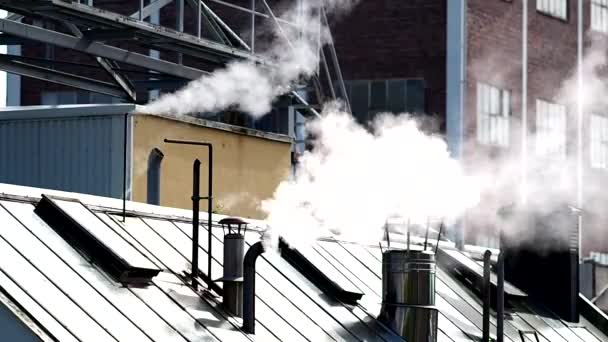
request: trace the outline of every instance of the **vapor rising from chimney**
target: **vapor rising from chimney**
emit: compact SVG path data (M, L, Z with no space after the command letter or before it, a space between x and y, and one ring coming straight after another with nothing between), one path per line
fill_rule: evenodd
M327 12L336 16L347 13L359 0L311 0L302 2L281 14L280 18L292 23L298 23L297 27L282 23L280 28L275 25L265 28L272 32L273 37L268 50L260 54L266 62L264 65L248 61L233 61L223 68L190 83L184 88L174 93L162 96L157 100L145 106L144 112L155 114L169 114L178 116L190 113L199 113L214 112L232 108L248 113L257 118L269 112L276 97L289 92L300 79L308 78L318 69L320 44L328 42L328 28L322 25L320 7L324 6Z

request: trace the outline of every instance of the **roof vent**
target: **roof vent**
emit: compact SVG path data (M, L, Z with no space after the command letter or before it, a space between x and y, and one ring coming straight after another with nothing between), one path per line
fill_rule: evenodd
M53 197L44 194L36 206L35 213L40 217L71 245L82 253L90 260L101 268L117 281L126 284L146 284L161 271L153 263L127 242L88 208L78 200Z
M382 279L383 291L382 309L379 318L383 322L407 341L418 342L426 342L437 341L438 317L438 311L435 305L435 255L432 251L420 250L407 250L389 249L383 253Z
M218 222L224 230L224 250L223 277L218 280L224 282L223 293L223 304L228 311L238 317L242 317L243 279L243 268L245 239L244 235L248 223L238 218L224 218Z

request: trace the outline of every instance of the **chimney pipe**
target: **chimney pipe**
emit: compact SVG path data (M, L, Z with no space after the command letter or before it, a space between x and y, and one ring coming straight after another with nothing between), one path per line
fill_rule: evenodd
M497 292L496 296L497 300L496 311L497 318L496 316L497 324L496 322L497 330L497 342L504 342L504 286L505 278L504 255L502 251L498 254L497 271Z
M227 311L238 317L242 317L243 303L242 305L243 291L243 258L245 242L244 238L247 222L237 218L225 218L219 221L224 231L223 272L223 277L218 280L224 282L223 291L223 304Z
M418 250L404 250L388 249L383 254L383 299L382 308L379 319L408 342L437 342L437 327L438 312L435 306L435 255L432 251Z
M482 334L483 332L482 341L485 342L490 342L490 299L491 301L490 290L491 286L490 282L490 278L491 272L490 267L491 251L486 250L484 254L483 275L482 295L483 303L483 311Z
M262 241L259 241L250 247L245 256L244 263L244 279L243 302L243 329L246 333L255 334L255 277L256 273L255 266L257 258L266 251Z

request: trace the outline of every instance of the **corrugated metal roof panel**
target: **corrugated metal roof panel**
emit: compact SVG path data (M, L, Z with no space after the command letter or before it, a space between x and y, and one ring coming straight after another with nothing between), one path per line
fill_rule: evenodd
M250 337L239 330L240 321L230 316L223 310L219 299L191 289L180 275L189 268L191 242L187 211L165 210L173 216L146 214L147 205L131 204L143 211L128 217L124 224L115 217L97 209L96 214L108 223L107 227L153 262L166 270L154 278L151 286L138 288L120 286L95 267L34 214L34 208L28 200L14 195L0 195L0 220L10 223L9 232L0 226L0 249L4 252L0 262L0 286L9 293L56 337L62 340L109 340L196 341L200 340L221 341L399 341L403 340L376 321L379 294L378 283L382 269L380 248L335 241L324 241L312 247L320 255L310 262L324 263L366 294L358 305L347 305L329 298L278 254L268 251L257 260L257 334ZM439 267L437 273L437 306L439 310L439 341L472 341L481 338L481 304L474 293ZM605 336L583 319L580 325L568 326L550 313L525 302L527 306L513 309L505 323L506 341L520 341L519 330L537 330L542 341L569 341L606 340ZM214 271L219 277L223 260L223 231L218 227L214 229ZM260 239L255 229L246 234L248 246ZM200 259L206 258L206 239L201 239ZM102 199L76 195L86 204L86 198L102 206ZM107 199L107 207L118 207L120 202ZM201 225L201 236L205 235L206 227ZM496 320L492 317L491 322L494 332ZM24 189L24 193L31 193L33 189ZM9 197L13 202L1 201ZM119 321L108 322L110 317Z
M98 195L117 198L122 196L124 132L124 116L100 116L40 119L7 120L0 117L0 154L2 158L0 165L0 182Z

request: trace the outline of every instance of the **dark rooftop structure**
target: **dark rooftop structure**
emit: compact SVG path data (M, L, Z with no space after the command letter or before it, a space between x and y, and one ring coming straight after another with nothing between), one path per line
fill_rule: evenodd
M381 248L326 238L311 246L298 249L296 264L282 253L266 252L257 260L256 277L255 335L243 332L241 318L229 314L221 304L221 282L214 291L201 280L198 290L191 288L187 275L190 267L191 211L127 202L127 216L123 221L121 200L0 184L0 251L0 326L15 341L41 340L46 341L400 341L404 340L378 320L382 302L382 257ZM440 241L437 255L436 284L436 306L438 310L438 341L479 341L482 335L482 301L474 285L483 270L476 258L480 251L472 247L466 252L457 251L449 241ZM570 323L560 319L543 306L531 300L520 290L508 283L505 287L506 314L504 323L505 341L534 341L536 335L540 341L608 341L605 331L606 318L585 299L579 323ZM111 275L85 240L80 238L67 238L48 218L54 214L47 206L53 203L59 207L66 217L81 224L95 237L95 241L134 263L161 271L149 276L147 284L131 284ZM218 221L226 217L214 215L213 238L213 274L222 274L223 258L223 233ZM264 222L251 221L245 236L245 249L261 240ZM306 268L324 276L335 288L344 292L342 298L326 288ZM199 246L200 265L207 265L207 241L201 238ZM398 235L391 237L391 248L406 248ZM419 237L412 237L412 249L421 249ZM202 235L209 228L200 225ZM492 314L491 326L497 323Z

